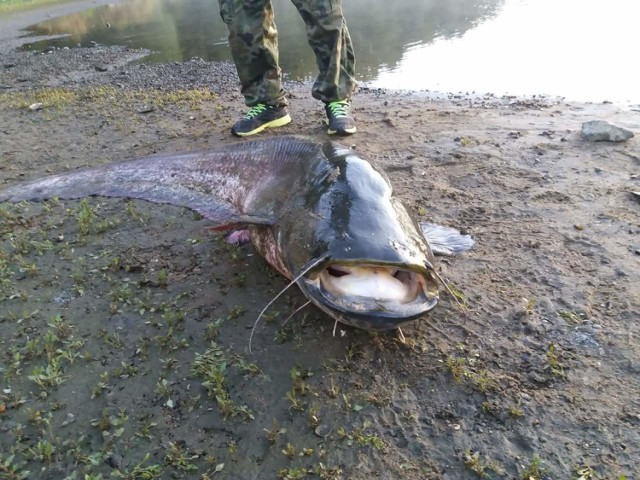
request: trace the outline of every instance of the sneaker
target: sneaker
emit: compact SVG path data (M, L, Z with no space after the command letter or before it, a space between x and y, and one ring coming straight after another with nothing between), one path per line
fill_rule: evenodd
M232 126L231 131L233 135L244 137L256 134L267 128L270 128L283 126L291 122L291 118L287 111L286 107L268 105L260 103L250 108L245 117L238 121Z
M338 101L327 103L325 107L327 118L328 129L327 133L330 135L337 134L343 136L352 134L356 132L356 127L354 119L349 115L350 106L350 102L345 100L346 101Z

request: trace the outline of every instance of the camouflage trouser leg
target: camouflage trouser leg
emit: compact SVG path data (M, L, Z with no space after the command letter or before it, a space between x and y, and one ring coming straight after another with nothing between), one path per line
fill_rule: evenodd
M281 73L278 63L278 51L277 32L271 0L219 0L221 17L228 26L231 50L237 70L246 104L250 106L260 103L286 105L285 93L281 83ZM312 90L313 97L325 102L350 99L356 85L354 77L355 67L355 59L350 36L342 14L341 0L292 0L305 22L308 41L315 54L319 73Z
M281 72L278 62L278 41L273 9L270 0L219 0L221 18L228 25L229 33L229 42L232 54L241 84L241 91L245 98L246 106L253 106L259 103L263 103L286 106L285 93L281 83Z
M355 74L355 58L351 40L346 23L343 17L341 0L291 0L304 20L306 27L308 42L315 54L319 73L314 83L312 91L313 97L324 102L350 99L356 87Z

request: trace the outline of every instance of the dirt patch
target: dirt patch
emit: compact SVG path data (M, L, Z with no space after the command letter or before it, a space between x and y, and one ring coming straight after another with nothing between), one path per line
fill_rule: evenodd
M459 228L475 236L477 246L462 257L439 261L438 266L470 311L467 320L447 295L432 314L404 330L405 344L394 333L374 334L339 326L310 308L283 322L305 299L292 290L269 311L248 352L249 329L262 307L286 284L250 247L230 247L207 230L208 223L190 211L138 202L99 199L0 206L0 375L1 478L345 478L469 479L474 478L639 478L640 438L640 326L640 205L630 192L639 190L638 137L621 145L585 143L578 134L583 120L603 119L640 132L639 108L602 104L572 104L557 100L411 94L362 89L353 100L358 133L344 142L386 169L397 192L421 219ZM244 110L232 66L201 61L148 66L127 63L144 52L99 47L55 51L48 54L6 53L0 71L0 186L56 172L158 152L184 151L232 143L228 128ZM309 84L289 83L292 124L273 133L325 138L322 107L310 97Z

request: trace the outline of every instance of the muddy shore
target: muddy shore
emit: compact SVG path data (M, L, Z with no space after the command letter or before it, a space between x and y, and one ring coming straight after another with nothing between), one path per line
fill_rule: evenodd
M447 278L469 311L467 320L447 294L433 313L404 330L405 344L394 333L372 334L342 326L334 337L332 321L310 308L281 323L306 300L292 289L268 313L248 352L249 330L261 308L287 284L249 246L231 247L207 230L208 222L187 210L137 202L100 199L0 206L0 478L395 479L640 479L640 204L631 192L640 190L640 105L576 104L559 99L427 94L361 89L353 100L358 133L343 142L386 169L396 191L420 219L455 227L475 236L476 248L461 257L439 260L437 269ZM232 143L228 128L244 111L233 66L199 60L155 66L131 63L147 52L100 46L37 54L20 52L2 42L0 78L0 187L52 173L159 152L185 151ZM310 84L289 83L292 124L268 135L298 134L325 140L322 107L310 97ZM634 131L637 137L620 144L584 142L579 133L583 121L603 119Z

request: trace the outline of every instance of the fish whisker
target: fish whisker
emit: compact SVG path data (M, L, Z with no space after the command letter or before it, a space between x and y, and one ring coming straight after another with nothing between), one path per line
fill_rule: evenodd
M444 286L447 291L454 299L460 309L464 315L464 322L466 323L470 318L467 308L459 301L457 297L449 286L445 281L435 270L433 266L427 261L426 265L440 283ZM476 337L480 337L480 335L464 325L465 324L454 324L468 333ZM441 334L445 332L440 331Z
M466 318L468 314L467 309L459 300L447 283L442 277L435 269L433 265L429 262L426 262L426 266L428 269L436 278L453 298L459 307L465 315Z
M397 335L399 340L402 344L406 344L407 343L406 338L403 333L400 327L398 327L397 330Z
M329 257L325 256L317 259L302 269L301 273L297 276L274 297L261 311L255 321L250 333L249 342L249 353L253 353L252 350L252 340L257 326L259 321L268 308L288 289L292 286L296 284L306 273L319 264L325 261Z
M309 300L301 306L299 307L291 314L287 318L282 324L281 326L284 327L288 321L300 311L310 304L311 304L311 301Z

